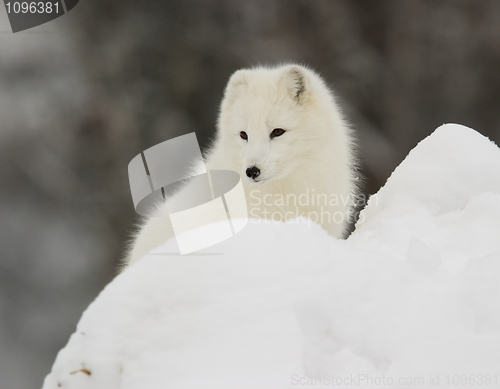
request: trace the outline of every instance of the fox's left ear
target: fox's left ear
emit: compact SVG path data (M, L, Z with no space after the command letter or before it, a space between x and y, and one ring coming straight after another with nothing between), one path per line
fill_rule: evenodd
M307 98L309 94L309 83L307 75L303 68L299 66L294 65L286 69L281 80L283 84L288 90L292 98L299 103L304 102Z

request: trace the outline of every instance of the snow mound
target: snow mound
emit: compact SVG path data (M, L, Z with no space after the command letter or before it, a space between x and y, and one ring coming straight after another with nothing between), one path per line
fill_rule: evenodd
M115 389L192 388L285 388L324 385L394 387L446 387L457 382L468 387L500 384L500 150L487 139L471 129L457 125L444 125L417 146L396 170L363 212L357 229L346 242L331 238L318 226L300 220L290 225L253 220L237 236L201 252L179 257L173 240L152 252L109 284L86 311L66 347L59 352L51 373L45 378L44 389L69 388Z

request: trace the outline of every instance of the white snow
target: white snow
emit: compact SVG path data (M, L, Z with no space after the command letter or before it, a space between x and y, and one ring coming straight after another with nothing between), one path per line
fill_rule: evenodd
M245 229L234 237L208 249L180 257L173 240L154 251L111 282L86 311L66 347L60 351L51 372L45 379L44 388L142 389L167 388L276 388L329 386L418 387L445 387L454 383L462 387L499 387L500 380L500 150L481 134L462 126L449 124L439 128L413 150L369 203L356 230L347 241L340 241L330 237L319 227L303 220L290 224L251 221Z

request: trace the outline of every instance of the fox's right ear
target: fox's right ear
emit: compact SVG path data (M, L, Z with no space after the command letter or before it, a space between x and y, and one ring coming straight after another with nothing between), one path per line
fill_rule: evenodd
M229 102L233 102L241 90L247 86L247 76L245 70L238 70L231 76L229 80L225 90L224 99Z

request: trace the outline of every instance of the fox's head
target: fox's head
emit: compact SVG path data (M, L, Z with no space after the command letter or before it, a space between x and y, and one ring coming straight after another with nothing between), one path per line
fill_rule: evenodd
M218 126L218 134L219 140L227 155L237 162L241 174L247 181L258 185L300 173L324 144L329 142L326 138L332 136L330 128L336 125L332 116L336 112L330 112L325 115L326 110L332 111L332 97L320 78L310 70L296 65L288 65L276 68L260 68L239 70L232 75L228 83L222 103Z

